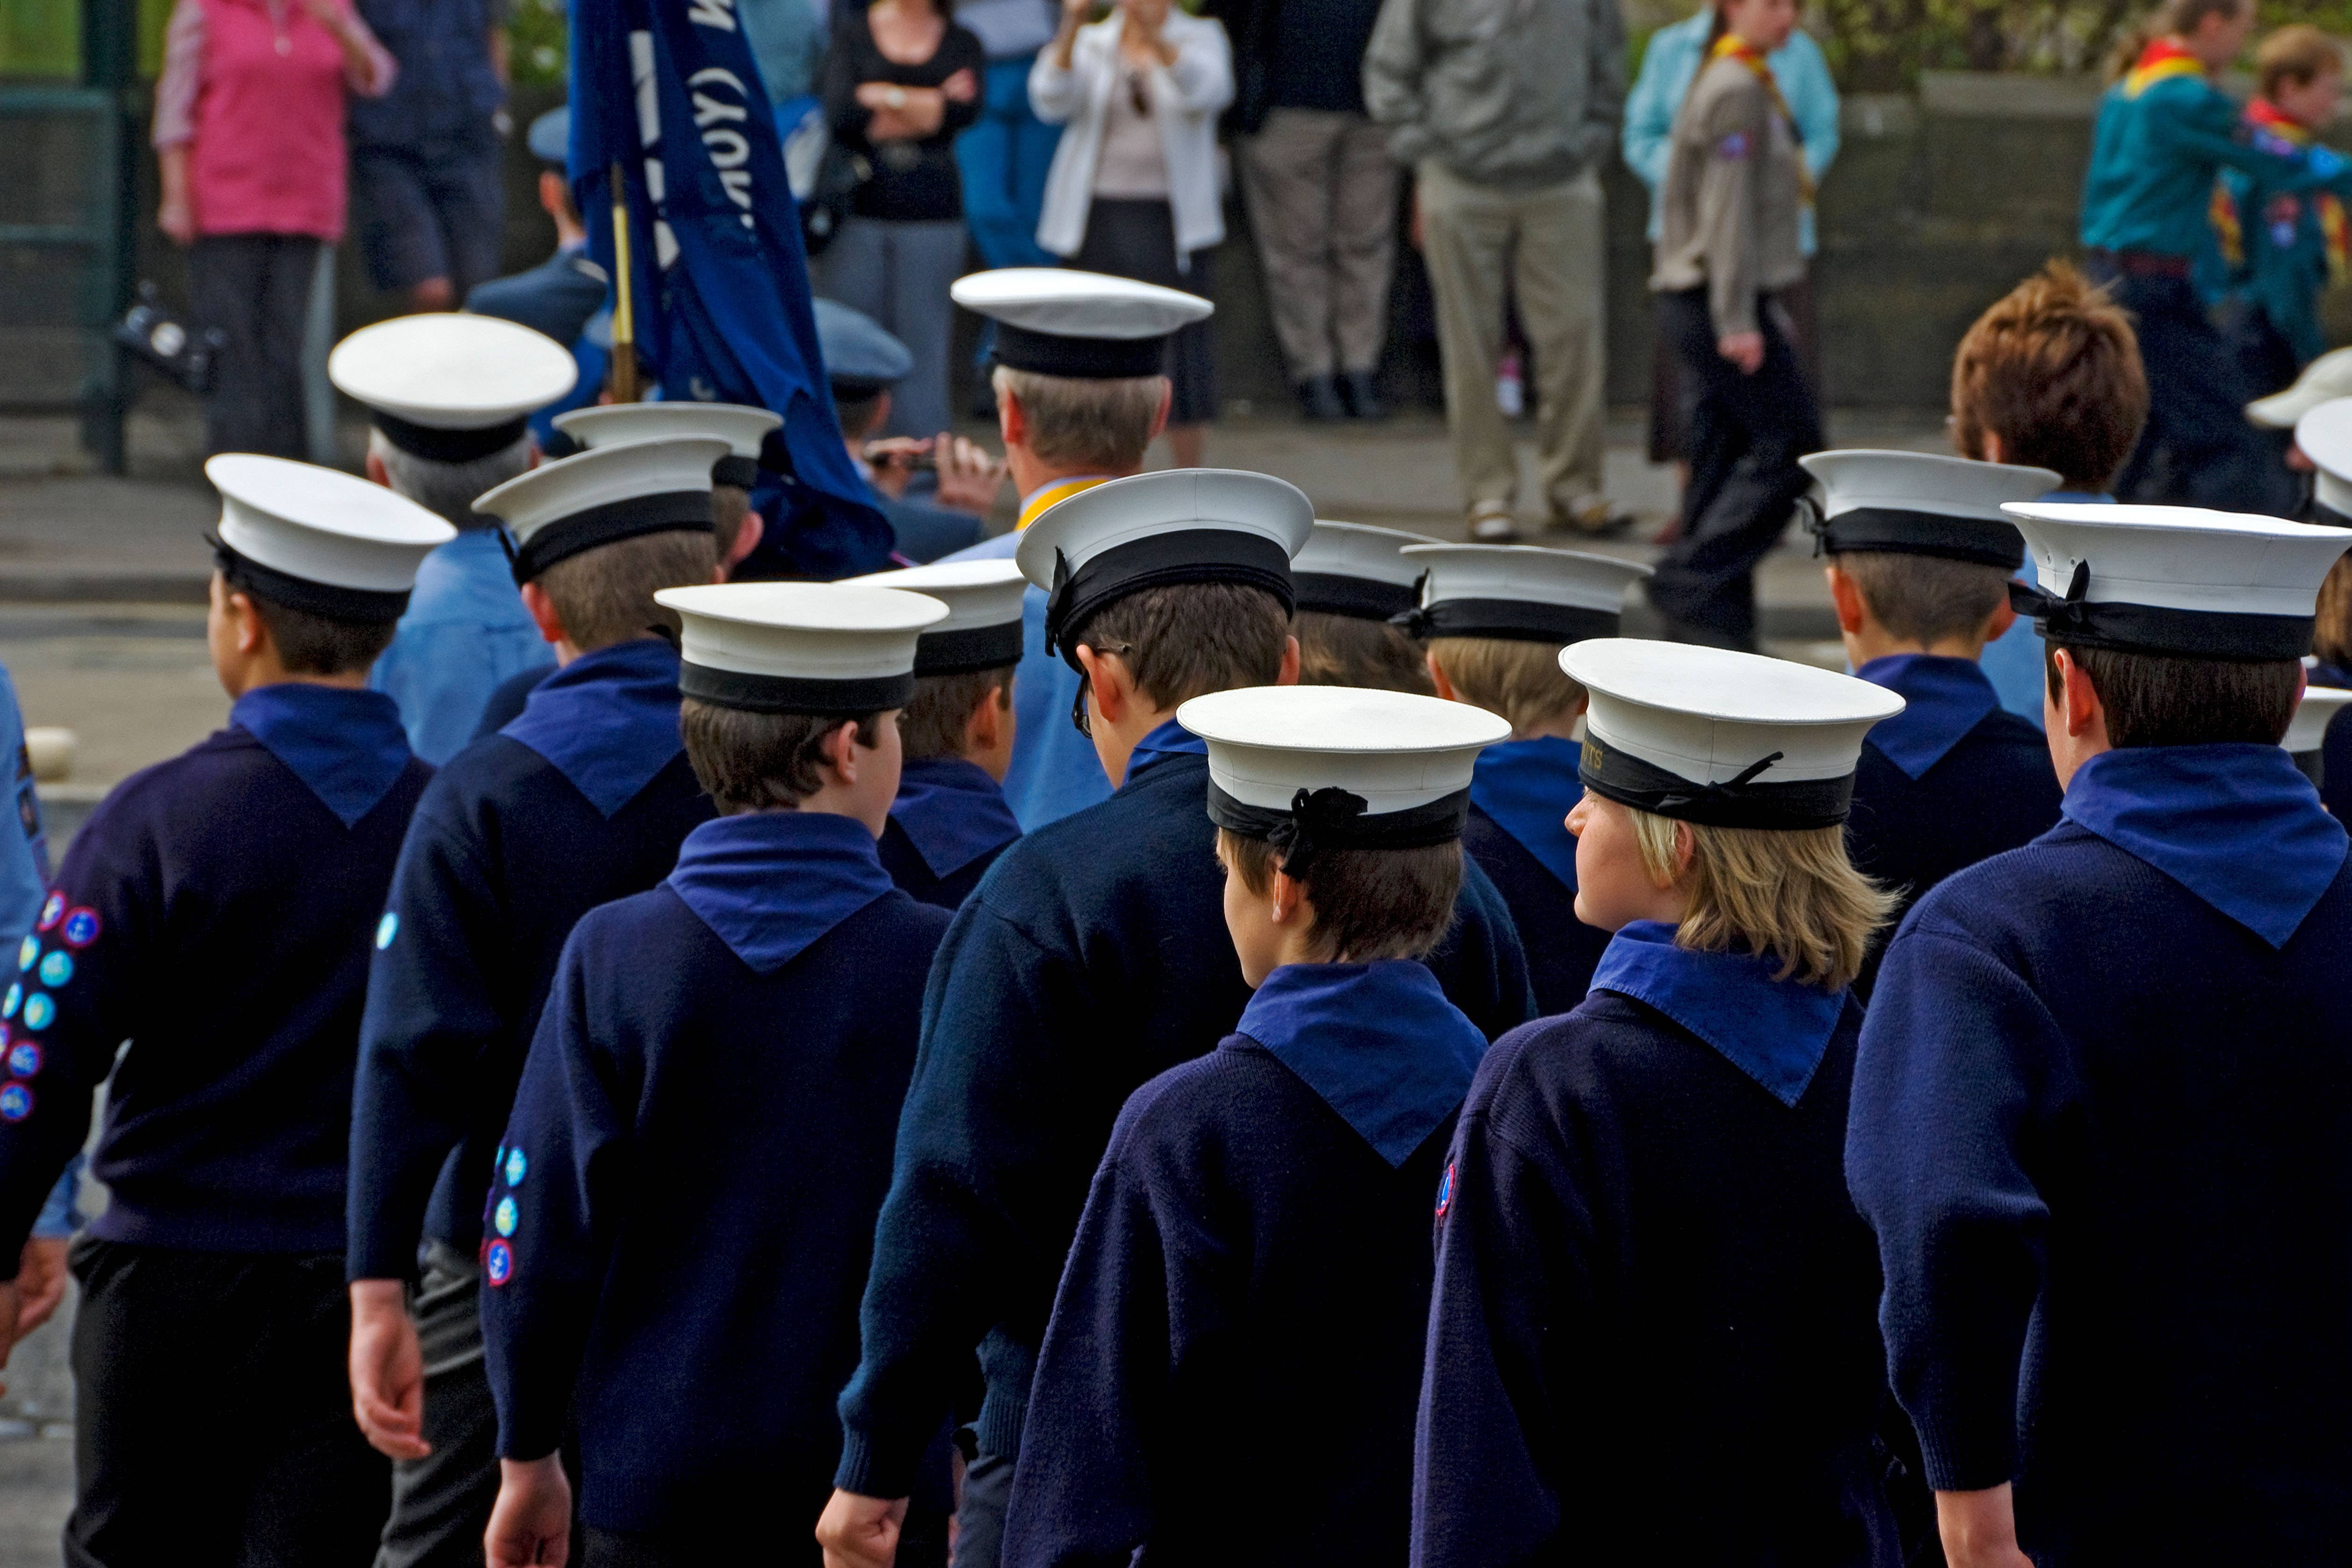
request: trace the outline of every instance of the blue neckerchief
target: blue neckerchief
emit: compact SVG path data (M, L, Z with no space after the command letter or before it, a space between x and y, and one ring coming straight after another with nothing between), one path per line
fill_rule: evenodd
M2309 685L2328 688L2352 687L2352 670L2321 662L2306 666L2306 681Z
M1147 768L1180 755L1206 756L1207 743L1171 718L1159 726L1139 740L1130 755L1124 780L1130 784Z
M2084 761L2065 788L2063 816L2151 865L2276 948L2283 947L2338 874L2352 841L2285 751L2273 745L2231 743L2108 750Z
M1859 678L1901 695L1907 706L1900 713L1870 727L1865 739L1911 779L1918 779L1946 756L1956 744L2000 705L1998 693L1975 660L1906 653L1871 660L1854 672Z
M2075 504L2113 504L2116 498L2108 493L2074 491L2063 488L2047 492L2036 499L2042 502Z
M1389 960L1365 964L1304 964L1277 967L1255 992L1234 1030L1263 1046L1320 1096L1393 1167L1401 1166L1464 1101L1487 1042L1476 1026L1447 999L1431 970L1416 961Z
M499 732L532 749L559 770L607 820L620 810L684 748L679 724L679 655L666 641L646 636L584 653L540 682L530 692L523 711Z
M1785 1106L1797 1104L1824 1055L1843 1008L1846 993L1774 977L1782 965L1777 957L1743 953L1692 951L1675 946L1675 925L1638 920L1617 931L1597 965L1591 987L1632 997L1664 1013L1753 1078Z
M875 839L862 822L838 814L788 810L753 812L705 821L688 833L667 885L749 967L762 976L775 971L859 910L892 891L893 883L878 860Z
M1576 888L1575 840L1566 828L1566 817L1584 793L1578 773L1580 746L1576 742L1550 736L1502 742L1486 747L1476 758L1470 790L1471 801L1506 831L1572 893Z
M395 702L383 693L286 681L253 688L235 701L228 719L233 727L243 728L298 777L348 829L365 817L386 794L413 757Z
M903 763L899 787L889 813L906 833L933 877L945 878L1020 835L1021 830L997 781L977 765L961 758L944 757Z

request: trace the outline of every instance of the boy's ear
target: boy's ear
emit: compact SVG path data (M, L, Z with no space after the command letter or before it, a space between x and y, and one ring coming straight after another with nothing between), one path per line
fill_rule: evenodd
M845 783L855 782L859 765L856 742L858 725L856 720L845 720L826 734L820 749L824 765Z
M228 613L235 629L235 646L240 654L251 656L269 647L271 641L268 626L247 593L233 589L226 597Z
M1837 565L1830 564L1823 569L1842 632L1849 635L1860 633L1864 627L1867 613L1857 582Z
M2004 596L1987 620L1984 639L1988 644L2006 634L2018 619L2017 613Z

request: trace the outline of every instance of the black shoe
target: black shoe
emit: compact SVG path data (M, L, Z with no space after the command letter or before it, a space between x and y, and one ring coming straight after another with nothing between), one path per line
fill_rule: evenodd
M1389 411L1379 396L1373 373L1367 371L1345 371L1339 380L1339 392L1349 414L1355 419L1370 421L1387 418Z
M1348 411L1341 402L1337 385L1330 375L1307 378L1297 384L1303 418L1318 422L1339 421L1347 417Z

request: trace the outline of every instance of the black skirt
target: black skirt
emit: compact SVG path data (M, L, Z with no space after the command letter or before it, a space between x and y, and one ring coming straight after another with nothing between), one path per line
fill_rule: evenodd
M1212 295L1211 250L1190 252L1185 269L1179 269L1171 210L1165 200L1097 198L1091 203L1084 241L1069 266L1185 291L1205 298ZM1170 340L1165 371L1173 386L1171 425L1205 424L1213 420L1217 408L1213 319L1182 327Z

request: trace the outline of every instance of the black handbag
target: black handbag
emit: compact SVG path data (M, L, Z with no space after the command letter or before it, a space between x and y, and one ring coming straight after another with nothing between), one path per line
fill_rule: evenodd
M836 235L843 221L851 214L858 190L873 176L872 165L864 154L836 142L828 145L819 169L814 187L800 209L805 253L812 257L822 254Z
M208 394L215 382L218 358L227 345L227 334L217 327L196 334L161 308L159 290L152 281L141 282L138 301L110 331L113 341L184 389L199 396Z

